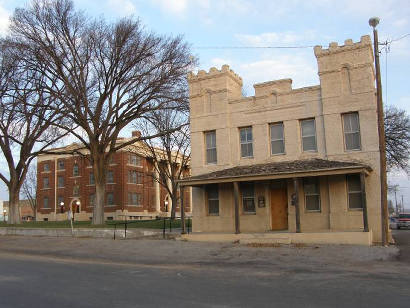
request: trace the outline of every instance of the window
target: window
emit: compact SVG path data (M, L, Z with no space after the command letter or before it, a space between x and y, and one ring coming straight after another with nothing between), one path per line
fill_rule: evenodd
M43 202L43 208L47 209L50 208L49 202L49 198L48 197L44 197Z
M130 165L139 166L141 165L141 160L140 156L139 156L135 154L130 154L129 157L129 163Z
M140 193L130 192L128 194L128 204L131 205L140 206L142 200L141 195Z
M73 176L79 176L79 168L78 164L74 164L73 169Z
M304 178L304 183L303 181L304 186L305 202L305 207L306 211L319 211L321 210L320 205L320 194L319 181L317 177L311 177L307 178Z
M114 177L113 170L112 172L111 170L107 172L107 183L114 183Z
M357 112L353 113L350 113L342 115L343 119L343 124L345 143L345 149L348 150L360 150L361 147L360 134L359 116Z
M62 176L58 176L57 181L58 183L57 184L59 188L65 187L64 186L64 177Z
M255 213L254 191L254 187L253 183L241 183L242 201L243 207L243 211L246 213Z
M217 163L217 159L216 140L216 131L210 131L205 133L206 149L206 160L207 164L213 164Z
M43 167L43 171L47 172L51 170L50 169L49 163L44 163Z
M95 178L93 173L90 173L89 178L89 183L90 185L94 185L95 183Z
M218 185L216 184L212 185L208 185L207 188L208 209L208 214L211 215L219 215L219 196Z
M94 194L90 194L89 197L89 207L94 207L95 203L95 199L96 195Z
M49 188L49 178L48 177L44 177L43 180L43 188Z
M79 185L74 185L73 188L73 196L79 196Z
M252 131L252 127L246 127L244 128L240 128L240 137L241 153L241 157L244 158L249 157L253 157L253 146L252 141L253 143Z
M361 209L363 208L362 199L362 193L361 188L360 175L358 174L351 174L353 175L348 175L346 176L347 180L348 194L348 205L349 209Z
M107 193L106 203L109 207L110 206L114 205L114 193L110 192L108 193Z
M270 127L271 148L271 153L272 155L279 154L284 154L285 152L284 139L284 127L282 122L280 123L271 124Z
M62 159L58 160L57 165L58 170L63 170L65 169L65 165L64 160L60 160Z
M317 151L316 138L315 120L313 119L308 119L306 120L302 120L301 123L302 143L303 152L304 151Z
M128 174L128 183L138 184L142 184L142 173L138 172L134 170L130 170Z

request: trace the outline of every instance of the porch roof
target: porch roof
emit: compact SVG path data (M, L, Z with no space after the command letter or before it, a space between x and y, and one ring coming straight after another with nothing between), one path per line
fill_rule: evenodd
M309 160L300 160L268 163L233 167L191 177L180 180L179 183L184 186L194 186L206 184L242 181L248 181L263 180L315 176L357 173L363 172L367 173L371 171L370 167L362 163L345 161L336 161L320 159L311 159Z

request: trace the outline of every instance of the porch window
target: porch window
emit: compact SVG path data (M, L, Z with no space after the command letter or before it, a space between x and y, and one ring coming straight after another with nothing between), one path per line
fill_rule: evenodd
M320 196L319 179L316 177L310 177L304 179L304 185L305 203L305 207L306 211L319 211L321 210L320 205Z
M107 192L106 198L107 196L106 201L107 206L113 206L114 204L114 193L110 192L108 194Z
M89 197L89 207L94 207L95 203L95 200L96 196L93 192L93 194L90 194Z
M300 121L301 125L302 145L303 151L317 151L316 136L315 119L307 119Z
M142 201L141 195L140 193L130 192L128 194L128 203L129 205L140 206L141 204L141 199Z
M271 150L271 154L273 155L278 154L284 154L285 152L284 139L284 135L283 122L272 124L270 126Z
M44 177L43 180L43 188L49 188L49 178L48 177Z
M205 133L206 151L206 160L207 164L213 164L217 163L217 158L216 139L216 131L210 131Z
M43 200L43 208L47 209L50 208L49 202L49 198L48 197L44 197Z
M253 144L252 127L243 127L245 128L240 128L240 137L241 153L241 157L244 158L252 158L253 156Z
M79 176L79 168L78 164L74 164L73 169L73 176Z
M208 214L211 215L219 215L219 196L218 185L216 184L212 184L214 185L208 185L207 188L208 209Z
M112 172L111 170L107 172L107 178L106 182L111 184L114 183L114 179L113 170Z
M241 183L242 200L243 208L244 213L255 213L254 191L254 184L252 183Z
M360 150L361 148L360 135L359 116L357 112L353 112L355 113L351 113L343 114L343 123L345 142L345 149L348 150Z
M58 184L57 184L59 188L63 188L64 186L64 177L62 176L58 176Z
M363 208L362 199L362 193L361 188L360 175L356 174L346 175L347 180L348 192L348 205L349 209L361 209Z

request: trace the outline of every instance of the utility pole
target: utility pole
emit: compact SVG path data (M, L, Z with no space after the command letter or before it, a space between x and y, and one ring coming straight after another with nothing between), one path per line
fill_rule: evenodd
M404 206L403 195L401 195L402 203L401 201L401 206L403 213L404 211Z
M373 29L374 49L375 63L376 77L377 99L378 132L379 138L380 166L380 173L381 195L381 220L382 228L381 232L382 238L382 245L385 246L388 244L388 226L387 219L388 215L387 202L387 185L386 162L386 149L385 140L384 117L382 97L382 91L380 69L379 55L378 42L378 33L376 27L379 23L380 19L377 17L373 17L369 19L369 24Z
M397 186L394 186L395 201L396 214L398 214L398 210L397 197Z

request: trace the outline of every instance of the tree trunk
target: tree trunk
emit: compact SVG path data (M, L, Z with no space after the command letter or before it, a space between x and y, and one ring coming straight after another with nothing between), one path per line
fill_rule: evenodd
M8 220L8 224L20 224L19 200L19 189L13 185L12 187L12 184L9 188L9 207Z
M176 214L177 200L178 200L177 196L176 191L172 194L171 200L172 199L171 217L171 219L175 219Z
M93 217L92 224L97 225L104 224L105 221L104 216L105 194L106 183L105 182L106 178L105 174L105 170L104 157L98 156L94 158L93 170L94 174L96 192L95 195L95 202L93 212Z

